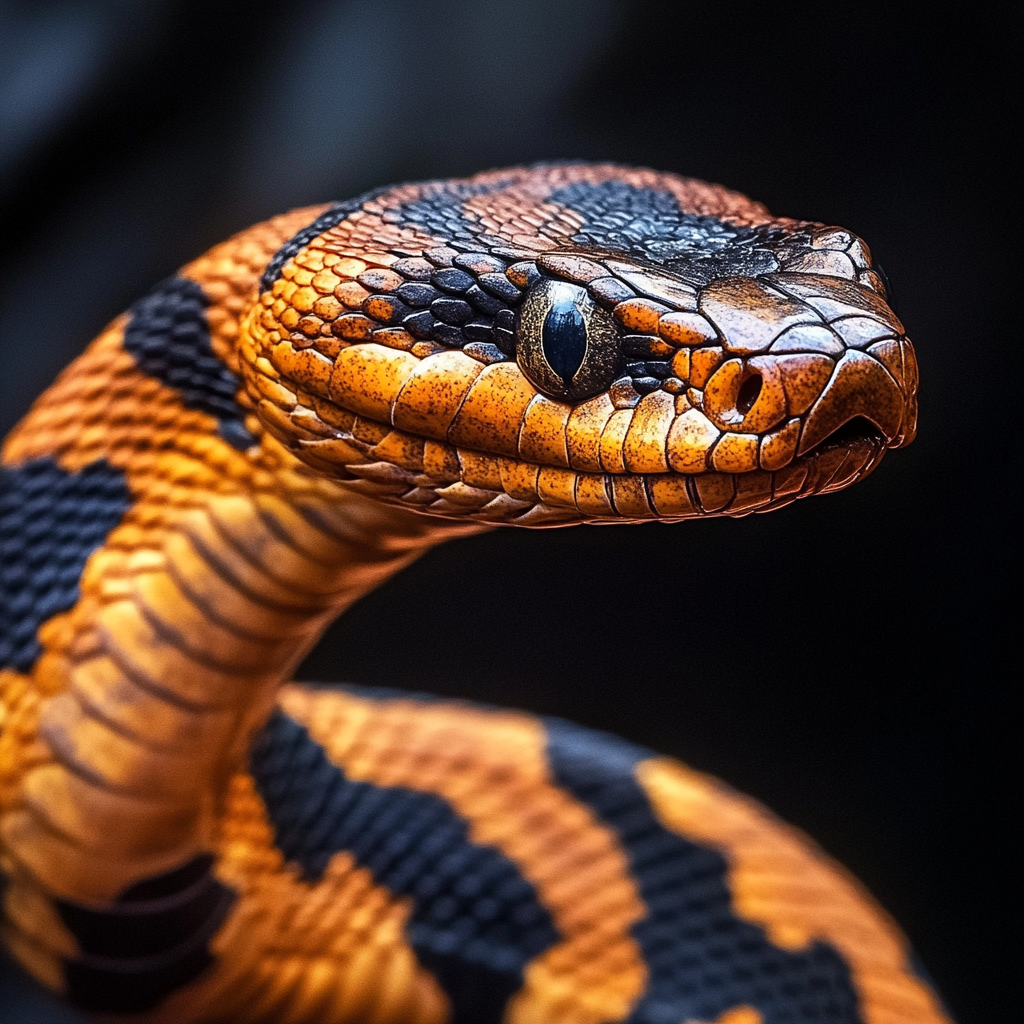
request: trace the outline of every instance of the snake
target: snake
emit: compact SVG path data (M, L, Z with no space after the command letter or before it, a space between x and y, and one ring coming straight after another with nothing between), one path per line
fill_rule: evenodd
M440 542L505 526L535 528L748 516L853 485L916 433L918 367L884 274L864 241L845 228L775 216L740 193L667 172L599 163L552 163L376 189L355 199L296 210L245 230L183 267L111 323L37 401L4 443L0 468L0 854L3 944L30 974L81 1011L114 1020L288 1024L949 1024L948 1012L899 928L859 882L807 837L725 783L621 738L521 711L396 690L296 684L291 675L331 620L366 593ZM637 579L618 581L618 600L643 600ZM52 268L56 302L64 269Z

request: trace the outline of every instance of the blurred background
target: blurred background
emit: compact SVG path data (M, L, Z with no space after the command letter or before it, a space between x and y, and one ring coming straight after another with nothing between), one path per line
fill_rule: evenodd
M1011 568L1020 524L1018 419L1019 358L1020 5L976 3L948 17L918 5L817 4L816 9L650 0L504 0L352 2L0 0L0 435L105 323L167 273L233 232L292 206L349 197L376 185L551 158L614 159L721 182L763 201L776 213L847 226L867 239L894 283L900 313L919 352L922 377L920 439L850 491L748 519L622 529L500 531L437 550L353 608L310 656L299 677L414 688L522 707L619 733L723 777L811 834L862 879L902 924L960 1024L1013 1019L1020 1007L1009 973L1017 964L1017 821L1008 784L1019 743L1008 704L1020 620L1010 621ZM0 1017L11 1024L77 1022L8 962L0 973Z

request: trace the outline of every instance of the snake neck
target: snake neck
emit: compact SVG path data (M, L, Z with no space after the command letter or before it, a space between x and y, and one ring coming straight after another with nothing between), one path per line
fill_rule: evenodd
M39 624L29 664L0 670L0 696L8 713L0 738L0 758L14 767L0 782L0 823L6 848L48 892L109 900L138 878L153 876L215 846L219 807L227 782L246 758L251 736L269 717L278 689L329 623L354 601L436 544L450 537L482 529L390 507L358 491L359 484L327 479L301 464L267 434L243 451L223 442L211 418L184 408L177 397L156 392L123 350L123 323L117 321L39 403L3 448L3 471L29 498L42 479L51 494L46 512L74 538L80 514L110 530L84 561L72 606ZM81 396L104 377L102 413L97 424L82 421L91 413Z

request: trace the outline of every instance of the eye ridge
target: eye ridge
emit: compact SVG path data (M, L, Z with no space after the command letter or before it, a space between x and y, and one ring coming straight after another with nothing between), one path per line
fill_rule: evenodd
M564 387L569 388L583 363L587 352L587 338L586 321L578 306L574 295L563 293L555 295L542 327L542 348L552 370L561 378Z

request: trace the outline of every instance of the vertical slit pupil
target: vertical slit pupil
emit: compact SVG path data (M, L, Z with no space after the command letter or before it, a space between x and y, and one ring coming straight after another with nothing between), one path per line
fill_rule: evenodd
M587 341L585 321L576 305L572 294L556 294L544 321L542 331L542 345L545 356L551 368L562 380L563 386L568 387L582 364L586 353Z

